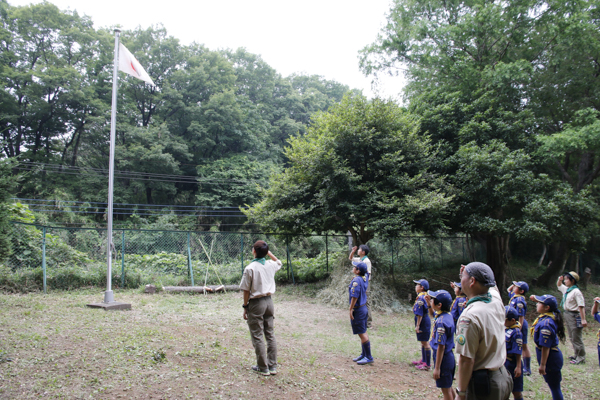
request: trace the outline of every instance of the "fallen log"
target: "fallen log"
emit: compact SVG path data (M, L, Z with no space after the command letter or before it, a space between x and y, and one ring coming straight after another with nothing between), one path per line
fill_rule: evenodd
M168 286L161 288L166 292L184 292L207 293L214 293L224 291L240 291L239 285L215 285L213 286Z

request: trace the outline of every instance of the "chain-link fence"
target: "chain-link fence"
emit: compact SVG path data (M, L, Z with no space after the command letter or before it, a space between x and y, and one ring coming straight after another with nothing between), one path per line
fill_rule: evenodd
M204 232L116 229L113 233L112 281L115 287L137 287L143 284L197 286L239 283L244 268L252 259L251 246L258 239L266 240L271 250L284 263L277 275L278 281L297 282L313 282L325 278L333 264L347 258L353 242L350 235L289 235L262 233ZM14 222L12 237L12 255L4 263L0 275L11 275L14 282L46 288L66 289L84 286L102 286L106 281L107 229L51 227ZM459 237L432 238L426 237L403 237L392 240L373 239L368 243L372 251L369 255L378 273L388 274L393 280L397 274L445 267L467 261L468 257L465 248L465 238Z

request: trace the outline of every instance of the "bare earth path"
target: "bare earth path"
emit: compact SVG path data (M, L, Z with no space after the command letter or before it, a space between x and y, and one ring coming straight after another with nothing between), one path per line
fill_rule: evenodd
M85 304L102 300L102 293L96 291L23 295L0 295L0 399L38 398L99 399L135 398L140 399L256 399L265 398L298 399L418 398L424 400L441 398L430 373L415 370L408 364L420 353L412 329L412 316L407 314L375 314L375 329L369 331L376 361L373 365L359 367L350 360L360 352L359 339L351 334L346 310L329 307L285 289L273 296L276 306L276 331L279 353L279 375L263 378L249 371L255 360L246 323L242 320L241 295L237 293L204 296L157 294L152 296L130 291L115 294L118 300L132 303L132 311L110 312L87 308ZM567 398L580 399L597 398L600 391L595 336L590 328L585 338L589 353L588 365L564 368L563 386ZM538 375L526 379L526 398L550 399L549 392Z

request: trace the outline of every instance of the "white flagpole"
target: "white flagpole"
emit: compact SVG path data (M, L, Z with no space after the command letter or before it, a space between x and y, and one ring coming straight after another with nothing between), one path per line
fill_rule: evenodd
M119 38L120 30L115 28L115 45L114 58L113 77L112 100L111 120L110 141L109 172L108 203L107 220L108 218L107 235L107 289L104 298L104 303L110 303L114 302L114 295L111 286L111 266L113 245L112 240L113 205L114 170L114 164L116 125L117 99L118 79L119 51Z

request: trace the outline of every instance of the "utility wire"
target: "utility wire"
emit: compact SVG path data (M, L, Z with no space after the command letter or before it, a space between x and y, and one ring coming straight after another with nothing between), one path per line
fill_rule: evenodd
M251 179L227 179L205 178L196 176L161 174L131 171L126 171L114 170L115 178L159 182L181 183L202 184L200 183L213 184L222 184L247 185L254 183L265 183L261 180ZM26 171L31 172L36 170L36 167L50 173L83 176L98 177L98 174L106 175L108 170L101 168L68 166L59 164L46 164L44 163L21 161L15 169L22 171ZM89 172L97 172L95 174Z
M129 203L114 203L112 204L119 205L143 206L162 207L167 207L190 208L200 208L223 209L238 209L238 207L230 206L221 207L199 206L172 205L157 205L151 204ZM87 204L97 204L106 205L109 203L103 202L96 202L80 201L68 200L46 199L38 199L16 198L11 198L11 200L24 201L52 202L70 203Z

